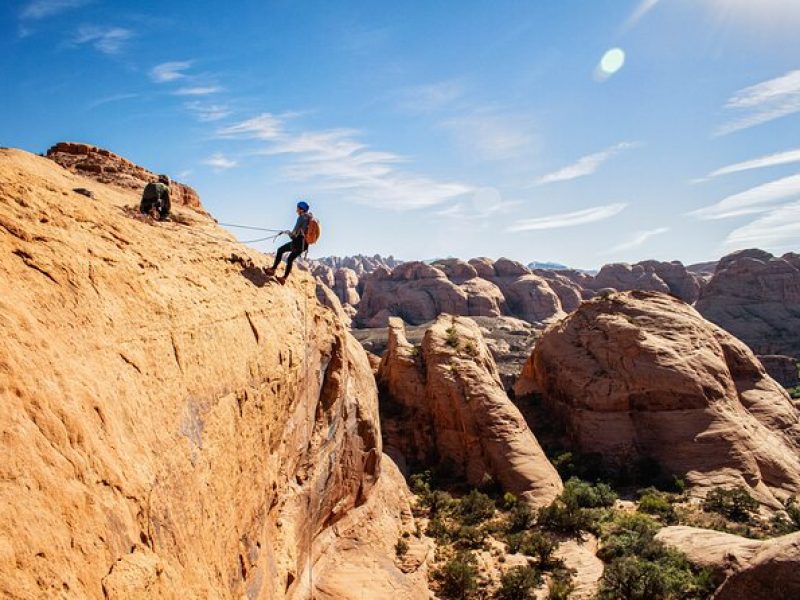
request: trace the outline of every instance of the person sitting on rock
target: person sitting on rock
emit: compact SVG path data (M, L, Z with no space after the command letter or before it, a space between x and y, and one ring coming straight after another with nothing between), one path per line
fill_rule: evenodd
M273 276L284 254L289 252L285 269L284 275L277 278L279 283L284 284L290 273L295 259L308 249L308 244L306 241L306 235L312 216L309 210L309 205L304 200L297 203L296 210L298 217L293 230L290 232L286 232L291 238L291 240L278 248L276 254L273 266L266 270L266 275Z
M158 182L151 182L146 185L144 189L140 205L140 212L146 215L155 216L154 213L158 214L158 220L165 221L169 219L171 207L170 196L170 178L166 175L158 175Z

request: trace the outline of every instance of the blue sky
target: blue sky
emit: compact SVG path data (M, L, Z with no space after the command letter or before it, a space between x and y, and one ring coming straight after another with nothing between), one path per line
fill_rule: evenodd
M409 259L449 256L507 256L521 261L552 260L583 268L647 258L693 262L714 259L733 249L757 246L777 253L800 250L800 4L795 0L585 0L471 1L213 1L7 0L0 8L0 74L4 83L0 104L0 144L40 152L59 140L85 141L106 147L158 172L166 172L198 189L206 207L220 220L276 228L291 226L295 200L306 197L323 225L323 238L313 254L381 253Z

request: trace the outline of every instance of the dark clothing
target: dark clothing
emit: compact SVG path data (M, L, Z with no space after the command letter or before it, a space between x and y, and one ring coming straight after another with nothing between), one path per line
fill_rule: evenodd
M306 212L299 215L297 219L296 223L293 229L290 233L291 239L296 239L301 236L304 238L308 229L309 224L312 218L311 213Z
M295 238L278 248L272 270L274 271L278 266L283 256L287 251L289 254L284 274L284 277L288 277L292 269L294 260L309 248L303 236L300 236Z
M142 197L140 205L140 212L144 214L150 214L155 209L158 211L160 219L164 219L169 216L171 208L170 195L168 186L160 182L151 182L146 185Z

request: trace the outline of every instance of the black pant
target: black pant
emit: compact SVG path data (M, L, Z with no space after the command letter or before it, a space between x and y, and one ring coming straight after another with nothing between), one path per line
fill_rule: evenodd
M272 269L275 270L278 266L283 256L287 252L289 252L284 277L288 277L292 269L294 260L301 254L309 248L303 236L300 236L295 238L278 248Z

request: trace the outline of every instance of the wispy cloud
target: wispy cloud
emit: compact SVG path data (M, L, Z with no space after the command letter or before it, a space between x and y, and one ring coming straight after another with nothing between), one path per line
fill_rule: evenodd
M231 115L231 112L228 106L219 104L207 104L197 101L188 102L183 106L193 114L198 121L205 122L213 122L221 120Z
M125 100L135 98L139 96L139 94L133 93L122 93L120 94L113 95L98 99L90 103L87 108L91 110L98 107L103 105Z
M623 26L623 30L627 30L632 28L659 3L659 0L641 0L629 17Z
M607 254L614 253L635 248L642 246L645 242L653 237L666 233L670 231L670 227L662 227L654 229L642 231L635 233L631 239L615 246L608 250Z
M150 74L151 79L157 83L161 83L173 81L185 78L184 70L185 71L192 67L192 61L171 61L157 65L151 69Z
M125 44L134 35L131 30L119 27L107 26L97 26L85 25L80 27L71 41L72 45L79 45L90 44L97 50L103 53L111 55L119 53Z
M464 85L458 81L443 81L435 83L417 86L405 89L400 92L399 107L405 111L422 113L436 111L450 104L462 96L464 92Z
M690 215L709 220L726 218L758 213L766 211L777 203L791 198L800 194L800 175L794 175L757 186L736 194L727 197L713 205L690 212Z
M498 214L507 214L521 205L521 201L505 201L497 189L489 187L477 188L463 200L449 205L445 208L436 211L436 215L466 221L473 221L484 220Z
M259 140L266 143L256 153L267 156L285 155L291 159L282 169L284 176L294 180L307 182L319 190L342 193L352 201L395 210L408 210L436 205L473 191L471 186L455 182L444 182L398 168L399 163L406 162L405 158L391 152L373 150L357 139L358 131L340 128L317 131L297 130L290 122L295 115L277 115L265 113L258 116L219 130L219 137Z
M485 160L507 160L527 153L536 139L536 133L532 119L525 115L508 114L492 109L481 109L468 114L457 116L444 121L440 125L450 132L461 146L469 153Z
M640 144L632 142L623 142L599 152L582 157L572 164L545 175L539 178L536 183L539 185L556 182L570 180L589 175L594 174L602 164L624 150L637 147Z
M800 149L794 149L757 158L729 165L716 170L707 175L706 179L749 170L769 167L800 162Z
M797 251L800 244L800 201L796 201L774 208L764 215L752 222L731 232L725 240L724 244L727 249L737 249L757 247L776 252L781 252L791 250Z
M191 87L182 87L174 91L172 95L185 96L203 96L218 93L223 89L218 86L193 86Z
M724 108L745 114L734 118L721 126L715 131L715 135L721 136L768 122L800 111L800 70L794 70L780 77L762 82L738 91L727 102Z
M623 203L615 203L567 213L561 213L544 217L517 220L514 224L507 228L507 232L514 232L551 229L569 227L605 220L618 214L626 208L627 204Z
M223 153L216 153L203 161L203 164L213 167L216 170L223 170L235 167L239 164L235 160L227 158Z
M53 16L69 10L79 8L90 3L93 0L34 0L24 5L19 14L20 18L24 20L38 20Z

